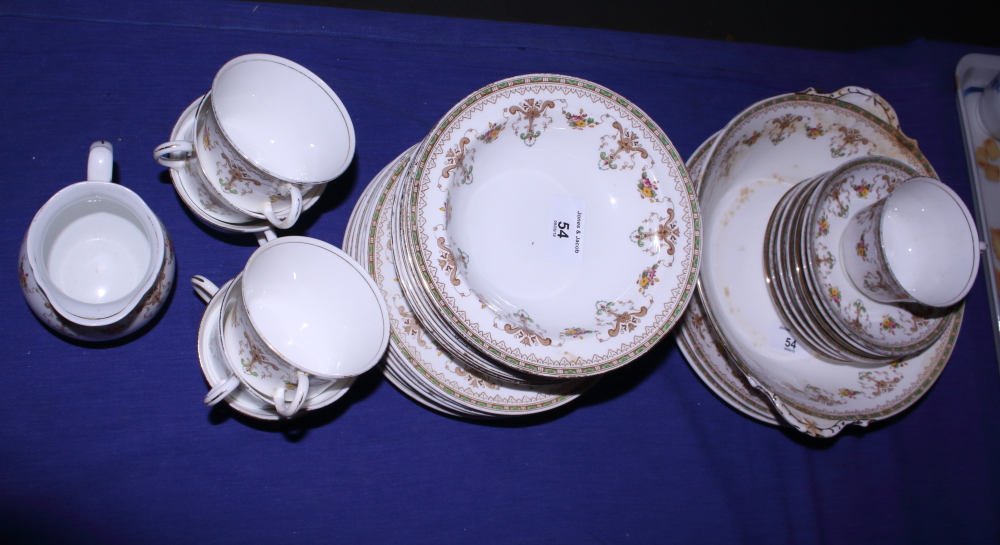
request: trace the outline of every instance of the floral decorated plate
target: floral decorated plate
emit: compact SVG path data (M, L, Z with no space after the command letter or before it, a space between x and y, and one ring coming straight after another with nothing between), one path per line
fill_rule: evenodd
M200 220L213 227L230 232L264 232L272 227L267 220L256 219L233 210L222 203L214 190L207 185L197 158L193 156L186 161L183 169L168 169L176 192L183 202ZM198 97L181 115L171 132L171 140L193 140L196 110L203 97ZM306 191L302 197L303 211L313 206L325 190L327 184L321 184Z
M678 329L677 343L688 364L705 385L729 405L750 417L768 424L780 425L764 395L750 384L744 374L729 358L710 323L705 317L700 298L700 294L696 292Z
M433 400L426 393L419 390L402 378L396 375L396 371L388 366L388 355L387 361L380 364L380 367L386 380L407 397L421 405L431 410L439 412L448 416L459 418L474 418L478 416L472 414L460 412L450 407L444 407Z
M392 357L387 359L386 367L394 372L395 376L411 384L415 382L439 405L473 415L509 416L542 412L572 401L596 382L595 378L566 381L551 385L522 385L499 380L485 375L448 352L423 326L414 314L399 284L392 244L392 212L395 202L397 184L405 170L406 161L399 161L392 172L373 195L374 207L370 209L364 231L372 234L371 241L355 256L373 275L389 306L391 330L389 351Z
M932 316L928 311L921 315L910 311L915 307L882 303L869 299L855 286L838 263L840 251L841 235L850 219L857 212L891 193L893 189L904 181L918 175L914 169L898 161L881 157L867 157L847 162L832 173L818 194L817 205L812 211L808 234L809 250L807 268L816 289L814 296L828 313L842 336L860 343L871 352L885 356L898 357L928 348L942 333L947 325L947 316ZM856 244L857 251L862 252L868 250L866 241L862 240Z
M831 359L849 363L883 364L893 359L873 355L866 351L853 338L846 338L838 334L832 320L819 305L816 294L819 292L807 281L809 277L804 257L807 253L802 250L806 243L804 235L811 231L810 220L812 211L815 207L817 193L822 189L823 181L832 173L826 173L803 197L805 202L796 207L785 238L783 255L785 271L787 272L786 287L804 319L802 326L809 329L816 336L824 340L828 349L827 354Z
M806 185L789 191L785 196L794 195L794 200L789 202L776 230L770 253L765 255L765 262L771 257L768 267L771 294L783 323L789 326L798 339L806 343L809 348L829 359L850 364L884 364L893 358L872 356L836 333L826 317L816 308L812 290L800 283L804 266L798 256L799 236L806 227L802 227L804 213L808 206L810 199L830 173L824 173Z
M787 192L781 199L775 208L767 227L764 246L765 280L776 310L783 325L787 325L795 335L796 339L806 342L807 346L818 353L834 359L842 359L841 353L830 339L812 327L801 301L794 290L792 274L795 270L789 270L787 256L790 252L789 235L794 229L790 224L795 216L804 194L808 193L823 177L818 177L800 183Z
M850 423L865 425L904 410L926 392L948 360L961 320L960 310L948 318L947 333L927 351L904 360L880 366L856 366L835 363L787 345L789 340L767 290L763 272L763 233L776 202L797 182L833 169L850 158L881 154L909 165L922 176L933 176L933 170L913 141L900 132L894 111L881 97L865 89L847 88L826 96L811 91L774 97L753 105L729 123L709 153L703 176L701 195L705 247L703 276L699 280L706 314L732 358L740 366L752 384L765 392L783 418L799 430L817 436L833 436Z
M343 246L343 250L351 255L356 256L358 252L364 252L361 248L371 240L371 234L367 228L370 213L380 195L386 177L391 174L398 162L402 160L408 161L419 144L416 144L398 156L379 171L365 189L353 209L346 228ZM360 263L364 263L363 259Z
M417 259L412 253L405 230L409 209L407 201L398 196L408 194L413 181L408 172L407 176L398 183L396 192L397 208L393 217L394 226L392 230L394 257L400 285L415 315L424 327L453 357L458 358L480 373L499 381L526 385L548 383L566 380L563 375L535 375L524 373L486 357L464 337L451 328L451 322L437 312L437 306L419 278ZM481 309L486 309L488 305L485 300L480 300Z
M682 161L665 134L643 111L614 92L590 82L566 76L541 74L516 77L491 84L462 100L435 127L411 164L412 190L406 196L405 229L417 275L439 314L451 328L493 360L523 372L548 376L597 374L619 367L641 355L669 331L689 301L698 272L700 241L698 205Z

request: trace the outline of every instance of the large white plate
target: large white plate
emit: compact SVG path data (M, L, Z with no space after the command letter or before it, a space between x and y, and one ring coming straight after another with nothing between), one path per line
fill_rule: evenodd
M602 373L624 365L646 351L669 331L689 301L699 267L700 239L698 206L684 166L665 134L642 110L611 91L590 82L566 76L541 74L517 77L492 84L461 101L431 132L411 167L413 183L405 219L417 273L438 312L456 332L496 361L524 372L552 376Z

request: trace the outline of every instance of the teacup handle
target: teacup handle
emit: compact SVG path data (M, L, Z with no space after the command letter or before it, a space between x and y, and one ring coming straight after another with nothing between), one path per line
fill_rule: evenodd
M223 399L240 387L240 381L236 375L230 375L227 380L226 380L212 388L205 397L203 401L206 406L213 406L217 404Z
M309 378L307 374L301 371L297 371L298 383L293 400L290 404L285 401L284 395L285 389L279 386L274 389L273 394L273 401L278 414L285 417L290 417L297 413L304 403L309 387Z
M265 203L263 213L266 219L277 228L282 229L286 229L294 225L302 211L302 206L301 191L297 185L291 184L285 184L282 188L282 195L286 190L290 193L292 203L287 217L283 220L279 220L273 211L270 199Z
M101 140L91 144L88 158L87 177L87 181L106 182L111 182L113 170L113 147L109 142Z
M205 277L200 275L196 275L191 278L191 283L196 295L208 304L220 289L212 282Z
M273 229L269 227L263 231L255 232L255 235L260 246L263 246L269 242L277 238L277 236Z
M181 169L185 167L186 159L175 159L169 158L170 155L180 153L190 156L194 153L194 147L193 142L181 140L164 143L154 149L153 156L157 162L166 167L176 169Z

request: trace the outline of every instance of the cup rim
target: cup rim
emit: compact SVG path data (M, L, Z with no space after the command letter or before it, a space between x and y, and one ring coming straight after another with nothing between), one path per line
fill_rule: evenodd
M930 177L916 176L906 180L898 186L888 195L884 198L885 204L880 215L878 228L882 229L885 218L891 209L889 205L900 188L911 182L919 182L926 183L944 191L954 202L960 210L968 228L969 241L973 250L973 257L968 276L962 289L956 291L957 295L942 302L937 301L929 302L922 298L911 293L895 273L885 248L885 239L881 240L881 250L885 258L885 264L895 282L914 300L918 303L932 307L941 308L949 307L962 300L970 291L978 274L980 254L978 229L969 209L955 191L942 182Z
M160 271L164 267L165 245L165 234L158 218L141 197L129 188L110 182L83 181L68 186L55 193L37 212L28 228L26 250L29 265L32 269L39 288L56 311L65 318L82 326L97 327L112 324L125 317L139 303L155 282ZM44 241L39 239L44 235L43 226L51 223L63 209L62 204L69 199L68 204L81 192L93 193L101 190L107 195L118 193L116 202L128 208L143 224L145 232L154 236L145 278L131 290L129 295L112 302L97 304L80 301L68 295L49 281L47 267L43 267L37 250ZM96 316L86 314L90 308Z
M325 379L338 379L358 376L371 369L383 356L389 340L390 329L387 306L383 296L372 278L362 266L348 254L333 245L314 238L298 236L286 236L276 238L259 247L250 257L241 275L245 274L262 255L271 249L283 244L308 244L326 250L342 260L347 264L366 282L378 304L383 324L380 341L380 347L372 358L362 366L357 366L358 371L347 374L336 374L316 372L314 367L294 361L278 350L259 328L251 309L245 305L247 284L241 281L241 300L251 325L260 338L275 355L294 367L302 370L315 377Z
M282 65L302 74L323 90L343 116L349 137L349 148L344 162L329 179L317 180L295 180L276 173L251 159L229 135L224 125L219 118L218 111L214 100L212 100L211 113L215 118L217 127L232 148L246 164L280 181L300 185L314 185L327 183L343 174L351 164L356 150L356 135L352 120L347 109L339 97L326 82L311 71L295 62L275 55L256 53L239 56L230 60L220 68L213 79L212 90L207 93L205 101L209 95L213 95L218 83L228 70L239 64L246 62L267 61Z

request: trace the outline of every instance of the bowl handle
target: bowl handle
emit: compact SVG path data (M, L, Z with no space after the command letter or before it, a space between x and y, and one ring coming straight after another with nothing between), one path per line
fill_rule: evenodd
M744 373L750 384L764 394L779 415L790 425L798 431L814 437L827 438L834 437L849 424L855 424L866 428L871 421L865 420L832 420L806 414L788 405L778 396L762 386L755 378L748 374Z
M263 231L255 232L255 235L260 246L263 246L278 237L273 229L269 227Z
M187 157L190 157L194 152L194 147L193 142L180 140L163 143L154 149L153 156L157 162L166 167L176 169L183 169L187 161ZM180 159L170 158L171 154L184 154L184 157Z

